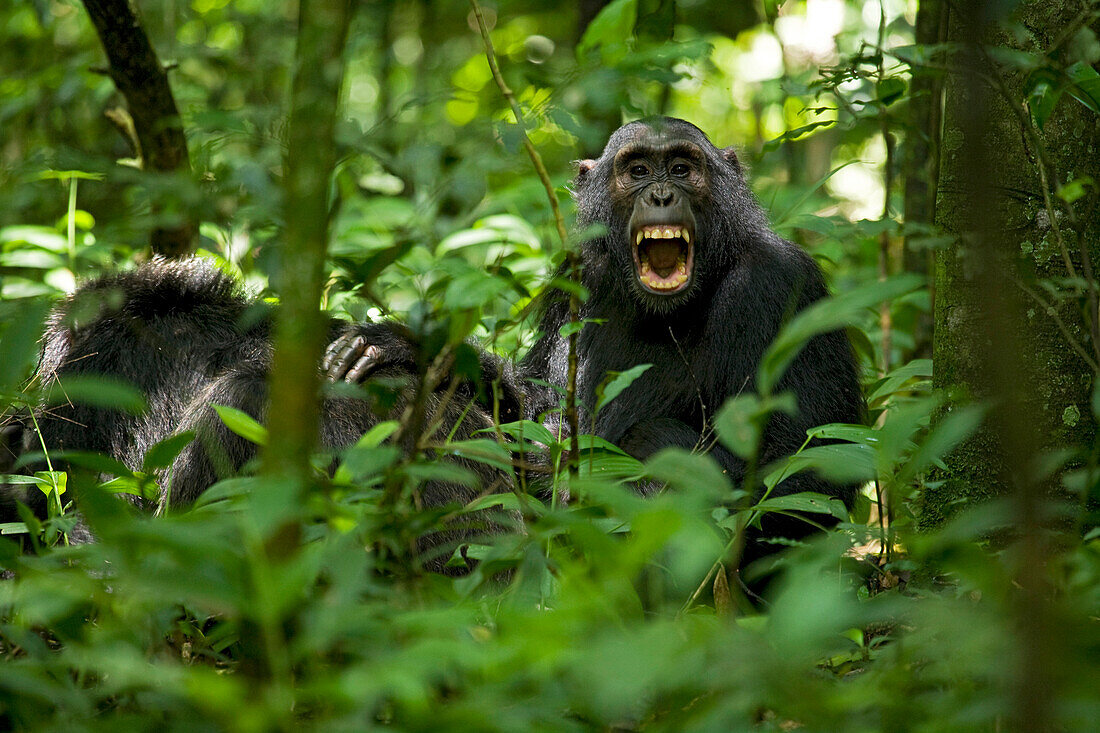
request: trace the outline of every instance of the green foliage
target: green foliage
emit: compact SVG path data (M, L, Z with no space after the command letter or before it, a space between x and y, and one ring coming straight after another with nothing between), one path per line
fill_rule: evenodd
M945 44L912 45L912 18L895 2L884 2L886 49L863 3L844 2L823 50L811 36L805 3L678 3L666 38L640 26L660 2L614 0L578 35L573 8L498 2L492 33L508 83L559 192L568 182L573 158L594 155L622 119L667 112L695 121L721 145L740 144L755 189L782 234L804 246L824 265L836 295L793 317L767 352L753 387L710 409L714 442L747 460L746 477L730 478L704 450L664 450L643 464L596 436L582 436L579 476L559 472L567 446L547 421L498 424L467 441L433 435L414 456L400 449L401 421L382 422L342 452L315 458L317 489L305 496L277 478L244 474L216 483L191 507L162 507L155 515L170 464L195 436L173 434L127 466L105 456L36 450L49 469L0 481L47 495L47 517L0 524L0 638L0 727L16 729L331 730L993 730L1003 728L1014 696L1020 593L1013 576L1012 512L1006 502L968 506L936 532L916 532L916 517L935 468L983 424L982 406L931 418L944 402L931 392L932 360L918 357L917 320L931 308L926 282L916 276L878 277L879 243L919 234L930 248L944 245L935 232L893 218L900 206L883 191L883 133L906 139L912 68L935 65L952 50ZM293 36L293 3L203 1L141 2L154 43L175 65L171 78L189 136L195 179L146 175L103 115L114 90L79 4L19 3L1 8L0 99L0 421L61 400L140 412L145 400L132 386L96 380L39 386L30 378L48 305L86 277L133 265L157 225L185 215L201 222L201 253L265 299L281 232L283 132ZM350 42L332 198L332 234L323 307L336 318L405 320L440 363L475 370L469 339L514 358L531 345L539 298L583 288L551 277L563 260L542 190L518 148L515 120L499 96L462 3L388 3L361 9ZM1055 726L1084 731L1100 717L1093 679L1100 647L1100 540L1089 512L1100 485L1094 449L1074 452L1065 482L1072 501L1051 501L1047 562ZM766 466L757 455L768 419L797 409L781 378L811 336L842 326L854 334L867 378L870 424L818 426L798 453ZM1004 52L996 58L1027 76L1020 97L1040 131L1064 103L1100 110L1094 61ZM516 473L514 491L425 509L419 495L429 479L479 485L452 457ZM839 526L739 571L746 530L780 518ZM777 492L780 479L802 469L867 483L851 514L834 498ZM215 407L232 432L264 445L268 430L244 412ZM595 410L603 409L646 371L645 363L605 378ZM475 530L467 540L445 539L430 557L416 552L417 538L460 526ZM1054 193L1070 205L1096 192L1096 181L1077 175ZM363 389L334 384L332 395L363 398ZM776 575L764 599L755 596L756 580ZM428 573L427 562L465 575ZM69 545L86 528L96 541Z

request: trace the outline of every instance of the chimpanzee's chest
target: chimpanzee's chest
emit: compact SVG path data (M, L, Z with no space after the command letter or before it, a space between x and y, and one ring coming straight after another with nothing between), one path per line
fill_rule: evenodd
M578 339L578 395L590 419L603 389L614 377L614 373L621 373L643 364L651 365L610 403L601 407L596 422L598 434L613 434L616 426L629 426L639 421L662 417L675 418L702 429L705 416L712 414L731 391L730 384L737 381L737 376L730 373L730 361L723 352L736 342L736 334L726 333L719 339L706 324L674 324L663 320L627 321L609 319L602 324L587 324Z

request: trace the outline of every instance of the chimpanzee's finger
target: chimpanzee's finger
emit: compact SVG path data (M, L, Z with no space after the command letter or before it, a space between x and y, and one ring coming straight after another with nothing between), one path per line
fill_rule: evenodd
M349 382L360 383L373 371L381 364L382 351L377 345L370 345L363 352L362 356L358 358L354 364L348 371L344 379Z
M345 378L347 372L363 354L367 346L366 340L361 336L345 335L333 342L326 354L323 366L326 377L331 381L338 381Z

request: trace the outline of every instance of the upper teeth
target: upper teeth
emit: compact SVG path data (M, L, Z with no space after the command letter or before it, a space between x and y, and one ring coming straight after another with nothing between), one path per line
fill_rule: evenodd
M667 227L647 227L637 233L636 238L636 245L640 243L643 239L656 238L683 238L685 242L690 243L690 235L688 231L679 226Z

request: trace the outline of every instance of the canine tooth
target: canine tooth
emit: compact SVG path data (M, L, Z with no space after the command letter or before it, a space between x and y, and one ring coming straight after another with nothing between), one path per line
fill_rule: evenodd
M636 245L640 244L643 238L643 233L639 231L636 238Z
M685 242L686 243L690 243L690 236L689 232L685 230L682 235Z

